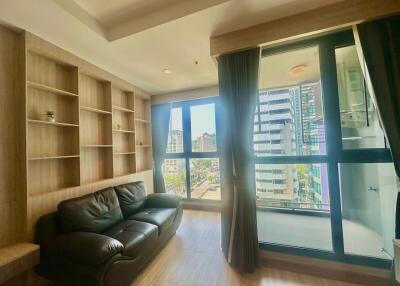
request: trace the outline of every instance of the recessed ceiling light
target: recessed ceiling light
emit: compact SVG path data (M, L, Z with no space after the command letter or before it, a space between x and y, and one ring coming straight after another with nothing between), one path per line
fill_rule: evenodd
M166 74L171 74L172 72L172 70L168 68L164 68L166 69L163 69L163 73Z
M299 66L295 66L289 69L289 75L290 75L294 77L299 77L305 74L306 70L307 70L307 66L305 65L297 65Z

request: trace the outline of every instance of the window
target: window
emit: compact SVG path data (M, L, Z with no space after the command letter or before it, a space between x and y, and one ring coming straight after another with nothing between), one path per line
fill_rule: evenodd
M163 171L167 192L177 194L185 199L192 200L217 201L221 199L219 159L217 149L217 140L216 119L215 112L217 100L213 98L209 99L188 101L174 104L171 113L167 151L167 158L164 162L163 167Z
M264 49L260 63L259 96L254 119L254 144L258 232L261 247L305 253L309 255L328 257L338 260L382 267L389 267L393 254L392 240L394 236L395 203L397 194L395 174L391 156L372 100L367 90L351 30L286 46Z

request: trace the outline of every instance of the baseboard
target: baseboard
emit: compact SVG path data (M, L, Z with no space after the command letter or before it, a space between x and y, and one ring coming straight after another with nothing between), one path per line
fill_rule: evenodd
M312 275L330 279L338 280L372 286L388 286L392 285L390 277L390 271L388 270L338 262L300 256L280 253L271 251L261 251L261 261L263 266L282 269L289 271Z

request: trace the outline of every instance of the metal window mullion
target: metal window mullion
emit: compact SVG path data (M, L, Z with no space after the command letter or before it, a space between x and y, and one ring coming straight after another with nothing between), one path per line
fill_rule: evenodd
M191 145L191 125L190 110L190 106L191 105L186 102L182 104L182 112L183 134L183 145L184 149L183 158L185 159L186 177L186 184L187 198L190 199L191 197L190 176L190 155L192 146Z
M342 150L342 141L339 99L337 80L336 65L335 46L333 42L329 40L323 40L319 46L321 79L325 120L326 139L328 160L328 179L331 215L331 232L334 254L340 258L344 258L344 247L343 230L341 208L341 198L339 180L338 159Z

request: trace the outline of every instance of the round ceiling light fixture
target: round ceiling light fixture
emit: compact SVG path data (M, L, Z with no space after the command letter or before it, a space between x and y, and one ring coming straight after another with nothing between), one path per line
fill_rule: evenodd
M168 68L164 68L163 71L164 74L171 74L172 72L172 70Z
M289 69L289 70L288 74L294 77L298 77L302 76L306 73L307 69L307 65L298 65Z

